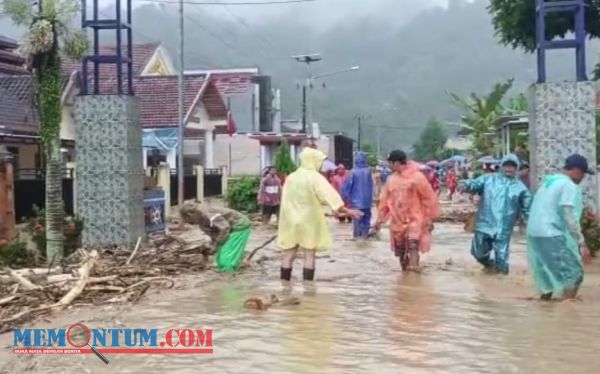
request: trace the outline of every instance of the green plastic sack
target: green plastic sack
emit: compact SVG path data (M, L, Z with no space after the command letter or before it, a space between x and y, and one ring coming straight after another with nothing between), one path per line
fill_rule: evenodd
M220 247L216 255L216 264L219 271L226 272L233 272L238 270L244 255L246 246L251 232L250 227L250 221L238 225L231 233L226 241Z

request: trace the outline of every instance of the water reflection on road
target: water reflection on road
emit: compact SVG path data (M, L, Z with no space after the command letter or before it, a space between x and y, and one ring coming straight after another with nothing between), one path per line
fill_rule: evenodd
M215 282L192 290L166 295L160 300L143 304L119 317L118 322L127 327L208 327L214 329L215 354L210 356L176 355L112 355L109 367L105 366L92 356L42 357L36 371L50 373L104 372L121 373L372 373L530 373L561 374L570 372L595 373L600 365L600 278L594 270L582 290L584 302L545 304L527 299L533 292L528 276L523 269L523 246L516 244L512 275L508 278L485 275L468 258L468 236L457 226L441 225L436 230L436 240L432 254L425 259L426 269L422 275L403 275L385 240L367 244L350 242L346 231L336 227L336 248L319 260L317 274L319 280L314 288L305 288L298 280L301 275L301 262L294 268L296 281L292 294L301 298L301 305L272 308L265 312L245 310L242 305L246 297L281 292L276 261L267 264L264 273L247 273L234 277L228 282ZM117 322L113 319L103 320L94 324L104 327Z

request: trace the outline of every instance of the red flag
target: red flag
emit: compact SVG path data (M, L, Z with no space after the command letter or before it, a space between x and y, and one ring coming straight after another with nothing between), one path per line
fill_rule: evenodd
M229 110L227 113L227 132L231 138L232 135L237 132L237 127L232 115L232 114Z

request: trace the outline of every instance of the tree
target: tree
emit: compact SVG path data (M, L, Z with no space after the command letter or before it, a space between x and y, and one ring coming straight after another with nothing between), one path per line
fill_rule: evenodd
M444 124L435 118L431 118L427 123L422 133L421 133L419 141L413 146L413 151L415 159L423 161L440 159L445 156L444 149L448 138Z
M503 99L512 86L513 80L511 79L503 83L497 83L489 94L483 97L477 96L474 92L467 98L462 98L450 92L451 102L458 107L464 110L465 114L462 120L461 126L470 134L474 150L479 155L484 155L492 153L494 149L493 139L495 134L494 121L500 116L505 113L505 109L502 104Z
M366 154L367 158L367 164L372 167L372 166L376 166L378 163L378 157L377 153L372 145L368 144L364 144L361 148L361 152L362 151Z
M89 42L83 30L75 31L69 29L69 24L79 11L79 0L42 0L35 14L30 0L3 0L4 11L12 18L14 23L27 28L23 46L23 50L34 75L34 86L40 121L40 136L46 161L46 199L45 210L46 232L46 259L51 266L63 258L63 222L62 175L62 159L60 149L61 99L61 47L68 57L81 58L89 48Z
M508 45L515 49L521 48L528 52L533 52L536 48L536 0L490 0L488 10L492 17L493 25L496 33L500 38L501 43ZM565 12L554 12L546 16L546 40L551 40L557 37L563 38L568 34L574 31L575 24L573 15ZM585 14L586 32L592 38L600 38L600 2L596 0L585 0L587 5Z
M277 150L275 157L275 167L278 173L284 176L288 175L295 171L297 167L291 157L289 144L286 139L283 139Z

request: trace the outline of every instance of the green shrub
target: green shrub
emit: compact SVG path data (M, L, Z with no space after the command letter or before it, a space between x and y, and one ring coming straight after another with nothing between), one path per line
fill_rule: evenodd
M65 257L71 254L79 247L81 239L81 234L84 224L83 220L76 217L71 217L64 213L63 214L63 230L64 252ZM36 216L29 221L27 229L32 234L32 239L35 243L41 257L45 259L46 253L46 241L45 218L45 212L42 208L36 211Z
M0 247L0 264L4 266L8 266L12 268L27 267L33 266L36 263L34 254L27 250L26 244L18 240L16 240L11 242Z
M229 208L239 211L250 213L258 212L259 208L257 197L258 192L260 185L260 178L257 176L243 176L230 184L225 197Z
M581 222L581 227L583 235L585 239L586 244L593 255L596 256L600 250L600 224L597 216L590 208L585 208L583 216Z

